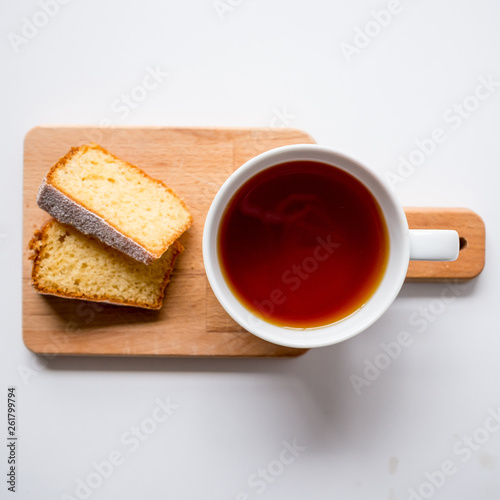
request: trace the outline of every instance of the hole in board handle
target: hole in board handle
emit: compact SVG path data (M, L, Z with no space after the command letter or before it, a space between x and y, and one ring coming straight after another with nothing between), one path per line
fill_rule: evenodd
M460 251L466 248L467 246L467 240L463 237L459 237L459 249Z

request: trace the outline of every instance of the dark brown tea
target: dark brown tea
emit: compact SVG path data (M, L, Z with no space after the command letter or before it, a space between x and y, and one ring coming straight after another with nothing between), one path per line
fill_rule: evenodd
M388 229L378 203L364 185L354 177L338 168L314 161L293 161L274 166L256 175L245 183L232 198L222 217L218 239L221 267L230 288L246 308L270 323L293 328L309 328L327 325L347 317L365 304L379 285L386 267L389 251Z

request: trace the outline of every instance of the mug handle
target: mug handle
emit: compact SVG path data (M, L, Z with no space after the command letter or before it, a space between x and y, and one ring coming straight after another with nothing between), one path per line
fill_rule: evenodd
M410 229L410 260L441 261L453 261L458 258L460 246L458 233L453 230L426 230Z

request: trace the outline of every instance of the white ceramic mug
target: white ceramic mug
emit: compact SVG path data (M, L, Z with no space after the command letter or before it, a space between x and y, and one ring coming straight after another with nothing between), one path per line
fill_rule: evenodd
M356 335L370 326L386 311L398 294L404 282L410 260L428 260L451 261L458 257L459 247L459 237L456 231L446 230L409 230L404 210L384 182L372 171L355 160L326 147L306 144L286 146L271 150L253 158L235 171L225 182L213 200L206 219L203 237L203 254L206 273L211 286L220 303L230 316L245 329L263 339L279 345L301 348L309 348L335 344ZM259 172L282 163L299 160L314 161L331 165L347 172L360 181L372 194L381 208L389 232L389 255L385 273L377 289L365 305L349 316L335 323L320 327L301 330L277 326L258 317L242 305L233 294L222 273L218 253L218 239L219 225L227 204L242 185Z

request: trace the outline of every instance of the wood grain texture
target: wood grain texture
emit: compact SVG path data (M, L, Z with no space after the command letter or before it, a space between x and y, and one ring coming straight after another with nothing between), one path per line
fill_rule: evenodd
M413 281L469 280L479 275L485 265L485 228L484 223L480 216L473 211L463 208L414 208L406 207L405 211L410 229L453 229L457 231L461 240L461 247L458 260L450 262L410 261L406 281Z
M24 150L23 260L23 338L27 347L36 353L70 355L164 356L298 356L307 350L279 346L263 341L239 327L222 309L210 288L204 271L202 255L202 233L206 214L213 198L221 185L236 168L255 155L279 146L300 143L315 143L305 132L289 129L211 129L143 128L37 127L26 134ZM193 225L180 239L186 250L178 259L161 311L153 311L38 295L30 286L31 264L28 245L35 230L40 228L50 217L36 206L36 195L39 185L51 166L72 147L94 141L121 158L141 168L153 177L161 179L185 200L193 216Z
M101 128L76 127L36 127L26 135L24 151L23 260L23 338L27 347L36 353L55 355L176 356L228 356L252 357L297 356L307 351L279 346L263 341L239 327L223 310L210 288L204 271L202 255L202 233L206 214L213 198L221 185L233 171L253 156L278 146L300 143L314 143L313 139L302 131L290 129L193 129L152 127L144 128ZM31 264L28 247L32 234L50 217L36 206L36 194L40 183L51 166L72 147L95 141L121 158L140 167L153 177L161 179L185 200L193 216L193 226L179 239L187 250L179 257L161 311L153 311L38 295L30 286ZM478 215L466 209L433 209L407 208L406 213L411 228L454 228L468 241L457 262L450 263L411 262L408 272L408 280L470 279L480 272L484 264L484 225Z

